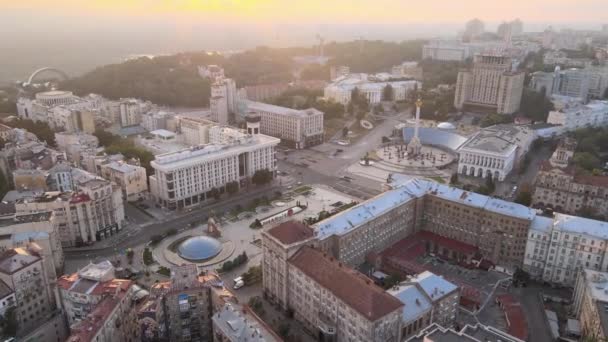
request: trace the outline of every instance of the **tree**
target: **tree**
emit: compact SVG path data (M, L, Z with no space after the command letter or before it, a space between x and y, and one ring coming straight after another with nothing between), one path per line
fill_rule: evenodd
M394 95L393 88L390 84L388 84L383 88L382 97L383 101L391 101L394 99Z
M262 267L260 266L251 266L248 271L242 274L243 280L245 284L250 285L255 284L262 281Z
M573 159L575 164L589 171L602 167L600 159L593 154L589 152L576 152Z
M2 170L0 170L0 197L3 198L10 189L10 186L8 181Z
M16 310L16 306L10 306L5 312L3 316L0 319L0 327L2 328L2 332L5 337L13 337L16 335L18 328L18 323Z
M211 189L208 194L208 198L211 197L215 199L215 200L219 200L221 195L219 189L218 189L214 187L214 188Z
M544 122L547 118L550 111L554 109L553 103L545 96L545 92L538 92L529 89L525 89L522 95L520 107L520 111L527 117L535 121L540 121Z
M346 137L348 134L349 129L347 127L343 127L342 132L342 137Z
M7 123L7 125L15 128L19 128L24 129L32 133L41 141L46 142L49 146L54 147L56 146L55 138L54 135L55 133L46 122L37 121L35 122L29 119L20 119L13 120Z
M272 172L266 169L261 169L263 170L257 170L254 174L252 178L252 182L257 185L261 185L269 183L272 179L273 177Z
M495 189L495 184L493 179L491 175L488 175L485 179L485 187L488 189L489 193L493 193Z
M456 172L452 174L450 180L450 184L453 185L458 183L458 173Z
M239 190L239 186L238 182L234 181L233 181L226 184L226 190L228 193L228 194L232 195L238 192Z
M6 143L6 141L4 139L0 138L0 149L3 149L5 147Z
M518 203L526 206L530 206L532 202L532 195L530 191L528 190L521 190L517 195L514 203Z

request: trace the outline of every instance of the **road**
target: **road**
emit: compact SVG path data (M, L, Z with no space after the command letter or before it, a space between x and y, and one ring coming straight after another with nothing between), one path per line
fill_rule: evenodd
M183 229L191 223L206 220L210 211L222 213L233 208L238 205L244 206L255 198L263 196L271 197L277 191L282 191L298 182L305 184L324 184L358 199L363 200L373 197L381 192L379 184L371 180L352 175L344 177L346 168L363 157L365 153L378 147L381 143L381 136L390 135L395 124L406 117L410 113L401 113L381 122L365 136L352 145L343 147L332 143L326 143L311 149L292 151L288 153L279 152L277 165L279 170L288 172L291 182L275 181L274 185L263 190L255 190L244 191L237 197L233 197L199 208L194 209L190 212L176 213L163 220L157 220L133 205L128 203L125 208L128 224L120 233L106 240L102 240L91 247L65 249L64 253L67 260L91 259L114 256L119 251L148 243L154 235L161 235L173 229ZM338 148L343 149L343 155L335 155Z
M98 242L95 246L82 248L64 249L64 254L66 259L70 259L108 257L113 255L118 251L128 248L148 243L154 235L161 235L172 229L181 229L188 226L191 222L199 222L206 220L210 211L223 212L232 208L239 204L245 206L249 201L262 196L272 196L274 192L283 189L279 186L273 186L247 192L237 198L228 198L219 202L211 204L200 209L195 209L191 212L186 212L176 217L147 225L131 224L120 233L112 238Z

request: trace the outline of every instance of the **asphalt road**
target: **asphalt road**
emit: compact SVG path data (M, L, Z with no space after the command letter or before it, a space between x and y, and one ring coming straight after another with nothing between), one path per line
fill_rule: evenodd
M99 242L97 246L74 249L65 249L64 254L66 259L107 257L114 255L118 251L128 248L148 243L154 235L160 235L165 233L172 229L180 229L184 228L193 222L199 222L206 219L210 211L222 212L230 209L239 204L244 205L255 198L260 197L265 195L270 197L275 191L280 191L281 187L277 186L273 186L262 190L246 192L237 198L229 198L217 203L211 204L199 209L194 209L190 212L186 212L179 216L165 221L156 222L146 226L131 225L116 236L110 239Z

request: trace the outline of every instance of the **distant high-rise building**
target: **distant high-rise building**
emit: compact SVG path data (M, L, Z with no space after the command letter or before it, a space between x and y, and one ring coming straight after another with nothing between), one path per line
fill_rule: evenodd
M212 113L212 120L213 120L223 125L227 125L230 121L230 114L236 113L238 106L238 98L236 84L233 79L225 78L218 78L211 86L210 108Z
M475 18L467 22L465 26L465 30L464 35L465 39L469 39L467 40L473 39L479 36L485 32L485 24L479 19Z
M458 109L462 109L466 106L470 108L480 109L484 111L494 111L500 114L511 114L519 110L523 89L525 73L521 72L512 71L512 62L510 57L498 54L480 54L474 57L474 63L472 69L468 70L460 71L458 75L454 105Z
M509 22L504 22L499 25L497 29L497 35L501 37L505 42L510 42L513 36L521 35L523 32L523 23L520 19L516 19Z

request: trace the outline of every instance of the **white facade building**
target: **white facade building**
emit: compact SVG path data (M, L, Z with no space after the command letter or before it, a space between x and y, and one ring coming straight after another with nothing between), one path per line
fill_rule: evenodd
M587 104L581 104L571 103L569 106L550 112L547 119L547 123L561 125L564 131L571 131L587 127L603 127L608 125L608 101L601 101L592 101Z
M537 216L533 221L529 229L523 268L534 278L548 282L568 286L573 286L580 271L586 269L604 272L608 271L608 223L579 217L556 213L553 219Z
M209 193L213 187L222 191L227 183L237 182L243 187L257 170L267 170L274 173L276 169L275 148L281 140L265 135L249 135L233 129L221 128L220 135L229 135L232 143L220 145L216 144L209 144L188 148L173 152L157 155L150 165L155 169L155 174L149 177L151 193L160 204L171 209L182 208L197 204L209 198Z
M217 125L217 123L206 119L201 118L189 117L179 117L179 124L181 135L182 140L186 145L195 146L209 143L209 129Z
M286 143L296 149L300 149L320 144L323 142L324 128L324 113L313 108L298 110L277 106L259 102L246 101L247 110L260 115L260 133L280 138L283 143Z
M469 58L472 58L475 54L493 50L500 50L505 48L505 43L501 41L483 42L468 42L468 43L458 40L433 39L423 46L423 59L429 59L443 61L464 61Z
M485 128L464 143L458 150L459 155L458 168L460 174L485 178L491 176L494 180L503 181L528 151L532 143L536 138L535 132L529 126L505 124L503 125L497 125Z
M384 88L390 84L393 89L393 101L405 100L408 93L417 89L421 89L421 82L413 80L401 81L392 81L393 76L390 74L378 74L374 75L362 74L351 74L338 78L324 89L324 97L329 100L346 105L350 102L353 89L357 88L360 92L367 100L371 104L377 103L383 100L382 96Z
M120 115L120 126L125 127L140 125L141 119L142 114L150 110L153 105L149 102L145 102L135 99L121 99L119 107Z
M211 86L211 96L210 100L211 118L219 124L226 125L230 122L230 114L233 114L237 112L238 104L238 95L235 80L228 78L217 78Z

